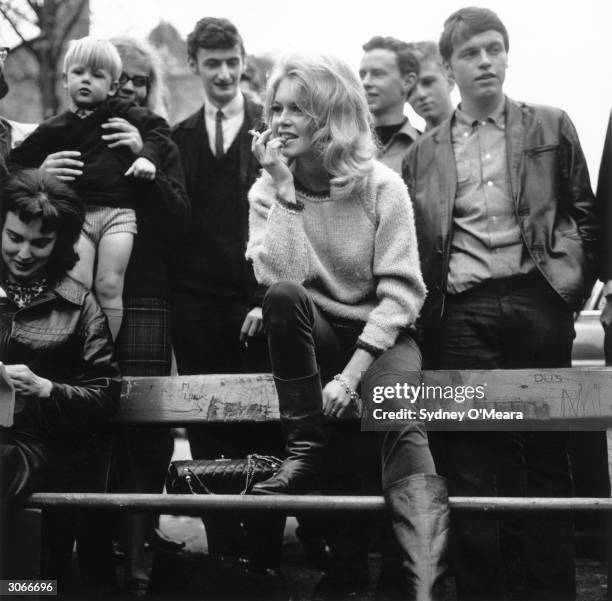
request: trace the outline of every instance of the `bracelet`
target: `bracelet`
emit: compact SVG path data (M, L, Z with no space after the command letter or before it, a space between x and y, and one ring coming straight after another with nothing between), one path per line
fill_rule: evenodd
M346 393L350 396L350 400L356 403L360 403L361 399L359 395L356 391L352 389L346 381L341 374L336 374L333 379L339 383L344 389Z

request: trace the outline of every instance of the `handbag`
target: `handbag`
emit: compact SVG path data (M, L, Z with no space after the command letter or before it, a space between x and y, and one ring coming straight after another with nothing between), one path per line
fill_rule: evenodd
M230 459L222 458L211 460L191 460L175 461L170 464L166 481L167 492L171 494L237 494L244 495L250 492L254 484L265 480L275 475L281 464L281 460L275 457L255 454L250 454L244 459Z

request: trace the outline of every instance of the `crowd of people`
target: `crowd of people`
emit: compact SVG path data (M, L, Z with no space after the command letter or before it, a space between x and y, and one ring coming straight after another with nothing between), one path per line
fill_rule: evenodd
M439 43L375 36L365 43L358 73L335 56L294 53L277 62L261 102L240 87L247 61L243 40L231 21L210 17L199 20L187 41L188 65L204 89L204 106L170 129L165 118L162 69L156 51L138 40L85 38L70 42L63 64L63 82L71 107L33 130L0 119L1 184L0 357L17 396L13 426L0 427L3 575L11 576L10 549L19 504L32 490L161 492L174 443L168 428L131 427L112 432L105 424L119 404L120 376L169 376L173 351L179 375L272 371L279 401L280 425L189 427L188 434L193 458L243 457L252 452L283 455L276 475L252 487L255 495L382 492L389 510L385 522L362 529L346 518L300 520L298 535L313 557L324 556L325 572L313 599L353 599L368 583L368 553L374 538L383 555L376 600L444 601L451 574L459 601L575 601L573 524L568 519L449 520L448 495L566 497L573 494L567 432L429 432L419 420L385 432L361 432L357 423L339 419L377 387L417 383L419 369L491 369L570 367L574 316L598 276L612 299L612 244L606 233L612 225L612 138L609 126L596 198L575 128L563 110L514 101L503 92L510 36L497 14L485 8L464 8L447 18ZM76 540L82 582L98 590L115 588L110 516L70 509L44 511L42 576L67 581ZM271 586L280 580L279 522L263 520L256 526L230 518L204 517L211 555L241 554L246 530L267 541L245 567ZM127 592L144 597L148 584L146 542L181 548L159 531L156 517L134 514L122 525ZM408 101L426 123L420 133L403 113ZM604 327L612 326L612 301L601 314ZM457 87L461 102L456 108L449 93Z

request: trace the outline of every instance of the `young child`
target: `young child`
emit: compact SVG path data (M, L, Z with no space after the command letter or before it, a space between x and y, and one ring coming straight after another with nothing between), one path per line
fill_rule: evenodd
M44 122L16 149L9 156L9 168L39 167L50 154L60 151L78 151L80 155L70 153L80 161L73 184L86 207L86 222L76 249L80 260L70 274L91 288L93 282L96 295L108 319L112 334L115 339L121 324L123 309L122 297L124 276L132 250L133 238L137 231L133 200L136 186L147 185L132 179L151 180L155 178L156 166L172 145L166 121L145 108L135 106L128 100L115 97L122 68L121 59L115 47L109 41L86 37L71 42L64 60L63 83L71 98L71 109ZM137 154L124 145L109 142L102 137L109 132L102 127L112 118L122 118L136 126L141 134L143 144Z

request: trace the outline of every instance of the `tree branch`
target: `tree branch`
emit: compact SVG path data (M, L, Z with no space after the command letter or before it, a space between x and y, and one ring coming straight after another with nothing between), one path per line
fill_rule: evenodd
M33 0L26 0L28 5L33 12L38 18L38 12L40 7L38 3Z
M36 56L36 53L32 45L31 41L26 39L21 32L17 24L11 15L10 16L5 6L0 6L0 13L5 19L20 39L22 44L25 48Z
M59 43L60 51L72 29L75 25L80 17L87 2L87 0L79 0L74 12L66 24L64 28L56 38Z

